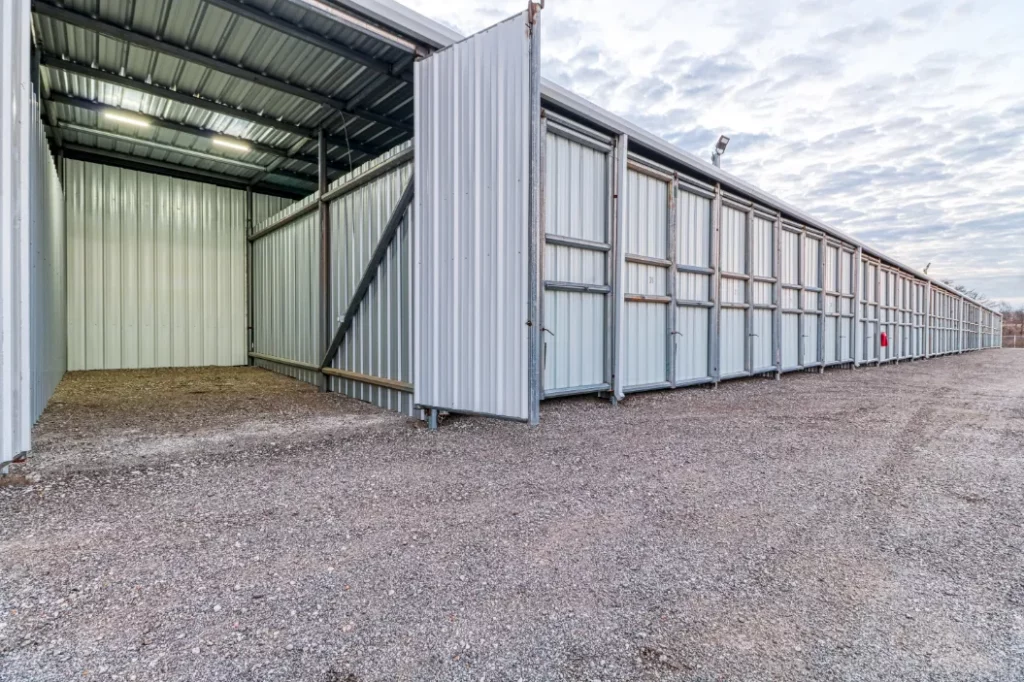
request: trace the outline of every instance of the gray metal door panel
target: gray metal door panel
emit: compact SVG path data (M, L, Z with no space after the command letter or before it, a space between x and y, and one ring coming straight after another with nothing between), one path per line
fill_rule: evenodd
M414 322L414 400L423 407L487 414L519 420L535 419L539 390L536 307L537 191L539 132L539 40L534 11L529 10L431 55L415 64L415 91Z
M544 285L541 365L545 397L610 389L607 365L609 360L608 325L611 286L610 239L612 153L610 144L546 119L543 157L544 193L542 280Z

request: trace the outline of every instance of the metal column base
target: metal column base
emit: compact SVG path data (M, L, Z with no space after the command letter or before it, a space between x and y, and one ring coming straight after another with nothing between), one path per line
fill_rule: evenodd
M428 416L428 430L436 432L438 429L438 423L439 411L435 408L430 408Z

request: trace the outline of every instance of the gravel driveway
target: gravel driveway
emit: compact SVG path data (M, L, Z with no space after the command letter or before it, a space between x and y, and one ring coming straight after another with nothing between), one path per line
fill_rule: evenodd
M433 434L409 420L255 368L69 374L36 431L37 455L18 469L31 483L0 487L0 680L86 679L359 682L387 680L1024 680L1024 350L998 350L890 367L810 373L629 397L618 409L591 397L545 403L539 428L477 418L450 418Z

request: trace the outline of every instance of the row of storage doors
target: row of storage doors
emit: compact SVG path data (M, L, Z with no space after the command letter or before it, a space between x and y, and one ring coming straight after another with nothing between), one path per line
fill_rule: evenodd
M854 362L856 250L697 181L664 171L635 158L622 158L615 142L550 117L545 120L544 150L542 353L544 397L612 389L616 352L624 392L683 386L737 377ZM613 233L616 222L623 224L619 235ZM618 177L625 178L619 193Z

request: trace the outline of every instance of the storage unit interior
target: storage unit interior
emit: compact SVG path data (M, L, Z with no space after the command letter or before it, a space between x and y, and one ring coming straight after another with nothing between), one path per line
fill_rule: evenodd
M6 358L31 358L33 387L4 386L4 420L13 426L0 462L29 449L29 430L64 371L253 364L407 414L444 407L536 422L539 400L586 392L622 399L627 393L835 366L895 362L998 345L1001 317L945 286L539 77L539 6L467 39L388 0L69 0L25 0L13 1L13 25L25 28L3 47L4 64L25 87L12 89L14 108L28 113L4 121L5 131L31 130L34 187L6 218L31 217L32 227L11 242L35 275L24 304L4 320L30 319L33 337L17 341ZM14 278L5 281L4 301L21 296ZM459 98L466 88L479 88L479 98ZM471 195L470 211L451 210Z

